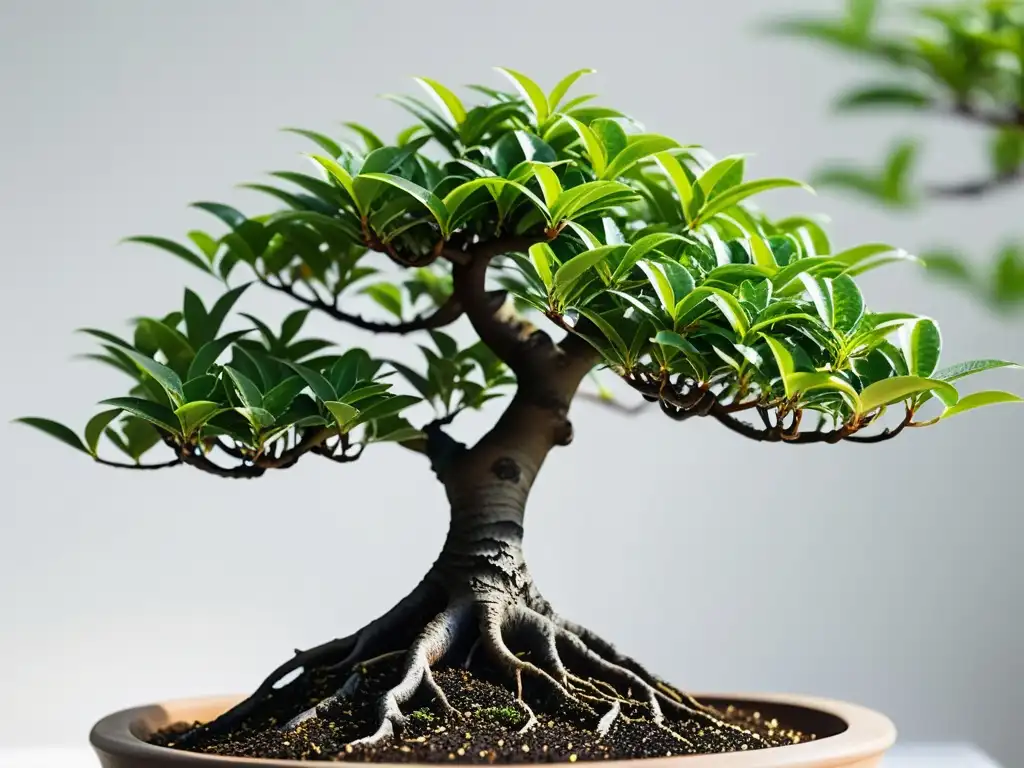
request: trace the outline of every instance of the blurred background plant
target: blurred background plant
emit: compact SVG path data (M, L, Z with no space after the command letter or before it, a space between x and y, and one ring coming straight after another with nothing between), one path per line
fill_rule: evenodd
M885 76L864 82L837 95L832 108L843 114L901 112L936 120L953 120L981 127L989 166L976 177L958 180L931 181L921 168L919 140L906 137L895 138L886 157L876 166L859 162L828 162L811 179L819 189L833 188L867 199L894 210L909 210L938 199L986 198L1024 187L1024 0L970 0L955 3L902 6L890 0L846 0L845 13L813 18L789 18L772 23L771 31L811 41L882 66ZM1024 237L1020 232L1024 211L1009 223L1017 228L985 265L956 249L929 244L921 254L931 274L967 288L992 308L1004 312L1024 313Z

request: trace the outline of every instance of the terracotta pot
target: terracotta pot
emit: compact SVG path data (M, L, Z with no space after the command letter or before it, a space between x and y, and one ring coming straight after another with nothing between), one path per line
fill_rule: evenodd
M789 727L818 734L816 741L803 744L755 751L701 756L684 756L621 761L599 761L605 765L612 763L619 767L642 768L874 768L879 765L883 754L895 741L896 731L889 718L868 709L841 702L798 696L774 695L741 696L701 695L700 700L719 707L732 703L745 709L763 712L766 717L777 717ZM104 768L241 768L245 766L273 766L295 768L310 762L232 758L192 753L152 745L143 740L153 731L177 722L208 721L238 702L240 697L217 697L176 701L124 710L108 716L98 722L91 731L90 740Z

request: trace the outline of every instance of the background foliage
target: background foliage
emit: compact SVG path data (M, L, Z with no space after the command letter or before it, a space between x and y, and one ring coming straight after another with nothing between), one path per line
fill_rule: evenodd
M869 81L837 96L833 107L843 114L897 112L964 121L984 128L988 175L960 182L930 183L922 179L919 142L912 138L897 138L887 156L874 168L857 164L829 164L818 172L814 183L847 191L895 209L907 209L940 198L968 198L995 194L1024 184L1024 3L1019 0L974 0L938 5L917 5L907 14L884 17L879 0L847 0L845 14L829 18L789 19L773 26L777 31L805 39L882 66L892 74L881 79ZM945 247L921 254L933 273L967 287L993 308L1006 311L1024 310L1024 239L1012 232L987 269L979 270L967 256Z

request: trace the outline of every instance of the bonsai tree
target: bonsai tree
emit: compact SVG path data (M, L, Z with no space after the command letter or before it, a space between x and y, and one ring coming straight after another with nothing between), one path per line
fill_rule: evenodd
M414 694L427 693L440 716L459 717L437 681L437 669L450 661L491 664L512 691L525 729L537 724L523 686L595 715L598 734L627 717L641 718L674 738L679 751L767 746L796 735L747 728L663 682L596 634L555 612L532 579L522 549L525 510L531 489L551 449L573 442L569 411L584 379L598 369L615 376L677 423L710 418L745 439L790 445L880 442L990 403L1021 401L1010 392L957 393L956 381L1007 362L983 359L940 369L941 334L935 321L905 312L869 311L855 278L870 269L914 258L891 246L873 243L836 250L816 221L806 216L769 217L751 203L762 192L805 185L783 177L747 180L741 155L715 160L699 147L640 130L632 118L567 92L588 69L569 74L548 92L521 73L502 68L513 89L474 86L483 103L469 107L450 89L426 77L418 80L436 105L407 96L390 97L417 119L390 144L356 122L347 124L359 146L311 131L288 129L312 141L311 172L275 171L275 184L248 184L284 205L282 210L250 216L219 202L194 204L226 226L224 233L189 232L187 243L151 236L128 238L176 256L207 277L233 285L211 305L186 288L181 308L136 319L132 338L86 328L101 344L94 358L126 374L128 393L104 401L81 435L42 417L23 419L104 465L134 470L181 466L231 479L255 478L317 458L348 465L387 442L423 455L451 504L449 535L433 567L403 600L361 630L296 654L271 673L247 700L174 742L193 746L257 722L288 734L343 702L382 659L402 659L397 681L382 692L372 729L357 741L361 748L385 742L407 723ZM302 335L303 322L313 310L338 320L342 329L422 338L420 367ZM279 325L245 313L228 329L235 306L253 285L290 296L301 306ZM445 430L460 414L501 396L505 407L490 429L472 444L461 444ZM444 330L458 322L476 338L466 345ZM687 717L700 724L700 742L681 733ZM323 695L309 692L332 675L342 677ZM371 317L352 307L364 298L379 310ZM107 443L125 457L108 458Z
M878 168L866 169L846 163L835 163L823 168L813 181L818 186L845 190L894 209L908 209L934 199L984 198L1024 184L1024 5L1017 0L971 0L950 5L914 7L912 22L905 31L882 31L876 0L848 0L845 16L822 19L788 19L774 26L777 31L804 38L887 67L893 76L856 87L838 96L834 107L842 113L897 111L980 126L987 134L988 173L972 179L926 183L916 178L920 143L911 137L898 140ZM970 289L993 307L1007 312L1024 307L1024 240L1010 240L1002 247L987 272L980 272L962 255L946 247L921 254L930 270Z

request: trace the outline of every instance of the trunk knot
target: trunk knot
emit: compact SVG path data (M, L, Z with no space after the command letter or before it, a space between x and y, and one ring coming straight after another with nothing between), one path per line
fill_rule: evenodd
M501 457L495 461L491 468L492 473L500 480L514 483L518 482L521 476L521 471L519 465L512 459L508 457Z
M572 443L574 435L574 430L571 421L565 419L556 429L554 441L558 446L567 446Z

